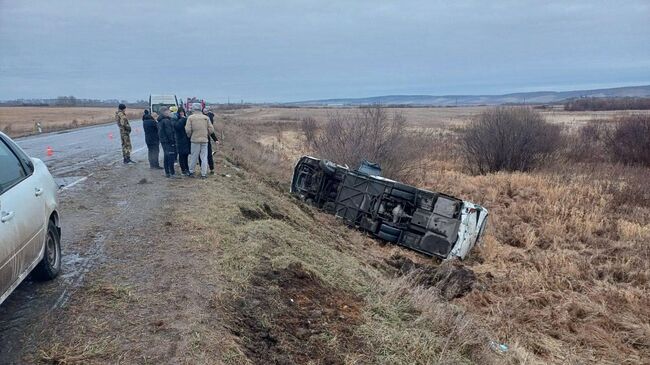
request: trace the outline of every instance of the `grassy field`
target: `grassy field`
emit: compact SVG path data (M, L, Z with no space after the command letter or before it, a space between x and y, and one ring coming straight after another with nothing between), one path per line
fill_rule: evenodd
M425 159L428 167L420 176L407 178L424 188L447 193L484 205L492 212L484 243L462 264L476 274L477 281L470 294L448 301L429 288L423 287L407 275L381 281L381 293L365 288L361 333L372 332L374 349L387 353L384 363L427 363L439 355L442 362L585 363L644 363L650 356L650 249L646 242L650 239L650 170L642 167L627 167L606 162L579 163L560 158L532 173L504 172L482 176L470 176L443 134L439 149L450 149L450 153L434 153ZM346 113L350 110L298 109L251 109L224 114L226 135L231 137L233 162L258 173L271 183L286 190L293 163L300 154L311 153L301 133L299 120L308 116L326 124L328 112ZM438 129L451 133L483 109L479 108L401 109L411 128ZM594 120L607 120L626 112L579 112L550 111L542 113L549 121L564 125L564 133L570 134ZM356 244L354 265L370 265L381 256L362 243ZM507 344L510 350L505 354L485 355L490 341ZM353 286L354 282L340 276L336 284L341 287ZM449 333L444 346L439 345L442 333ZM394 252L385 252L382 260L390 260ZM434 260L427 260L432 267L438 267Z
M37 133L36 123L41 123L43 132L47 132L112 122L116 108L94 107L0 107L0 130L12 137L17 137ZM129 118L140 118L142 110L133 110L127 109Z
M44 132L60 130L105 123L112 122L116 108L96 107L0 107L0 130L13 137L17 137L36 133L36 123L40 122ZM391 112L402 113L413 128L421 128L445 130L462 125L481 112L486 107L460 107L456 108L390 108ZM291 124L308 117L314 118L320 122L325 122L331 113L349 114L353 109L347 108L252 108L224 112L224 116L232 116L240 120L249 120L258 123L273 123L282 122ZM582 125L593 119L607 119L626 112L568 112L560 110L543 111L542 113L551 121L565 125L576 126ZM127 112L129 119L140 119L142 110L128 108Z

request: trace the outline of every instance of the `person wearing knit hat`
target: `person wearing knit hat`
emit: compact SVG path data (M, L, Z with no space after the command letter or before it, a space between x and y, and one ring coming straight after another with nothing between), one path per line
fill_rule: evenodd
M150 110L145 109L142 117L144 134L145 134L145 141L148 151L148 158L151 169L164 169L160 166L159 159L159 152L160 148L159 131L158 124L149 111Z
M131 164L136 163L130 159L130 156L132 148L130 137L131 128L127 117L125 113L126 106L121 103L118 106L118 110L115 114L115 120L119 128L121 140L122 147L123 161L124 164Z
M159 112L160 115L158 119L159 133L159 137L163 150L163 162L166 178L180 178L176 176L174 166L177 154L176 145L176 138L170 110L166 107L162 107Z

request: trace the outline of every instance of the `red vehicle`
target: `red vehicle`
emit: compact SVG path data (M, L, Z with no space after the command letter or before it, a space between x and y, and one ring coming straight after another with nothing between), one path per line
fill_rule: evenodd
M206 104L205 100L196 98L198 97L193 97L191 98L187 98L184 104L183 105L184 109L189 112L190 111L192 110L192 104L196 103L200 103L201 105L202 110L204 109Z

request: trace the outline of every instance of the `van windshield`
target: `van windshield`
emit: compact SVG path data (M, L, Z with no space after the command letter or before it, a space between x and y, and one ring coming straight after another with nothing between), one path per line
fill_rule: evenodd
M175 104L153 104L151 107L151 111L157 113L159 113L160 108L165 107L170 107L174 105Z

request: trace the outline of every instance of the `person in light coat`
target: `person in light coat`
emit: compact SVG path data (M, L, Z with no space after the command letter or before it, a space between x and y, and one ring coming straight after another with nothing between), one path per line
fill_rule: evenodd
M210 135L214 134L214 129L208 117L202 113L202 108L200 103L196 103L192 105L192 115L189 116L186 123L185 130L187 135L190 139L191 145L191 155L189 169L190 177L194 176L194 171L200 156L202 162L200 165L202 178L207 178L208 163L208 146Z

